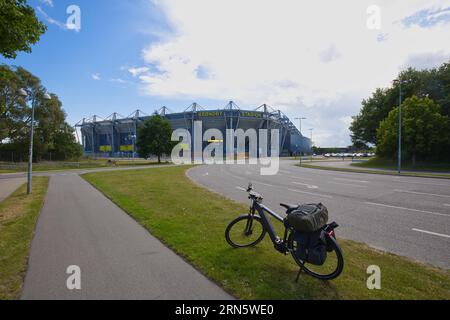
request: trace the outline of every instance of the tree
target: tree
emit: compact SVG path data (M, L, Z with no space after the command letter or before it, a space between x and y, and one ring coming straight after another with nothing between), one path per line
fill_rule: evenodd
M377 88L371 97L362 101L362 108L359 114L354 117L350 128L352 140L355 146L360 146L366 144L377 144L377 130L381 121L385 119L388 115L399 103L399 84L395 83L391 88ZM427 70L417 70L410 68L400 73L398 77L402 83L402 100L413 96L422 97L429 97L441 106L443 115L450 116L450 63L445 63L438 68Z
M450 143L448 133L450 126L449 118L441 114L441 107L432 100L428 98L421 98L415 96L406 99L402 105L402 145L403 149L402 156L404 155L406 159L411 159L414 166L418 158L425 159L435 158L445 155L445 150L450 149ZM377 132L378 138L377 153L381 156L392 158L397 154L398 142L398 122L399 110L398 107L392 110L386 119L381 122Z
M41 35L46 31L47 27L37 19L34 9L28 5L26 0L0 0L0 54L7 58L16 58L18 51L31 52L31 46L39 41Z
M159 115L156 114L151 117L139 128L137 140L138 153L141 158L148 158L152 155L158 156L158 163L161 163L161 156L165 154L169 154L175 144L171 141L172 131L170 123Z
M53 144L50 146L49 151L53 155L51 159L58 160L73 159L77 159L81 157L83 153L82 146L76 142L74 134L74 129L65 122L54 134L53 140Z
M60 160L80 157L79 146L75 140L73 129L65 121L66 115L62 107L62 103L56 95L52 93L50 101L43 99L43 95L47 91L41 83L40 79L21 67L14 68L4 65L0 65L0 106L2 106L0 114L0 155L4 156L5 152L13 152L18 160L25 160L28 156L28 148L30 132L31 111L30 104L35 103L35 119L34 152L35 160L39 160L50 153L62 150L59 155L65 154ZM29 93L25 99L17 94L19 88L23 88ZM5 160L11 160L10 156Z

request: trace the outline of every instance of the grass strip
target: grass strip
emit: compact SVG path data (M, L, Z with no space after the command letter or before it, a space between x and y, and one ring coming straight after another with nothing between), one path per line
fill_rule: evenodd
M109 168L122 167L134 167L154 165L159 165L158 161L152 161L142 160L119 160L115 162L109 162L106 160L95 160L76 162L57 162L59 161L37 163L33 164L33 171L36 172L59 171L64 171L84 169ZM27 172L27 164L21 164L16 166L4 163L0 163L0 174L5 173L12 173ZM162 162L161 164L167 164L170 162ZM2 170L2 166L4 167Z
M402 163L402 170L419 171L427 171L431 173L446 173L450 172L450 165L447 163L419 163L414 166L411 162ZM353 166L364 168L384 169L393 170L397 170L397 162L392 160L380 158L373 158L366 161L359 162L350 164Z
M323 166L312 164L297 164L295 165L304 168L317 169L321 170L334 171L347 172L364 173L371 174L390 175L416 177L431 178L450 179L450 174L436 173L423 173L403 171L399 174L395 171L373 170L368 169L348 168L331 167L327 166Z
M23 281L27 267L30 245L33 235L36 221L43 205L45 196L48 186L49 177L33 177L33 192L30 196L26 194L26 183L22 186L6 199L0 203L0 300L15 299L19 298L22 290Z

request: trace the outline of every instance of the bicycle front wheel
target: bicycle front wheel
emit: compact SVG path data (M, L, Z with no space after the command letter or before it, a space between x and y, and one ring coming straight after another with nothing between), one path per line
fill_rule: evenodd
M244 215L237 218L228 225L226 229L225 236L226 240L232 247L236 248L240 248L251 247L256 245L263 240L266 234L266 231L262 223L261 218L257 216L248 215Z
M306 273L318 279L325 280L331 280L336 278L342 273L344 266L344 261L342 251L335 238L331 237L327 239L328 252L326 261L323 265L319 266L312 264L302 260L297 256L296 251L299 245L295 239L293 231L288 238L288 246L295 261L302 269Z

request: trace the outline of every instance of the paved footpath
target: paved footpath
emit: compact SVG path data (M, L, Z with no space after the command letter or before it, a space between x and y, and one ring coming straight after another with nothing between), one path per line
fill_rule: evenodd
M192 299L231 299L233 298L165 246L124 212L84 180L76 173L52 174L44 207L38 220L30 254L29 268L25 281L22 299L173 299L177 300ZM81 272L81 290L68 290L66 283L68 276L66 269L72 265L80 266Z

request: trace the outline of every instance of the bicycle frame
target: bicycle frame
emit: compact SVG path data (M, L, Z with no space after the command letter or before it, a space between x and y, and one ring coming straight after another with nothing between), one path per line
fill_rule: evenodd
M282 253L287 253L288 249L286 245L288 232L288 228L285 227L284 237L281 239L276 232L272 224L266 214L266 212L272 216L277 220L283 223L284 219L279 215L275 212L263 204L253 199L251 209L251 214L254 215L256 210L261 218L262 223L265 229L269 235L274 245L276 250L280 251Z

